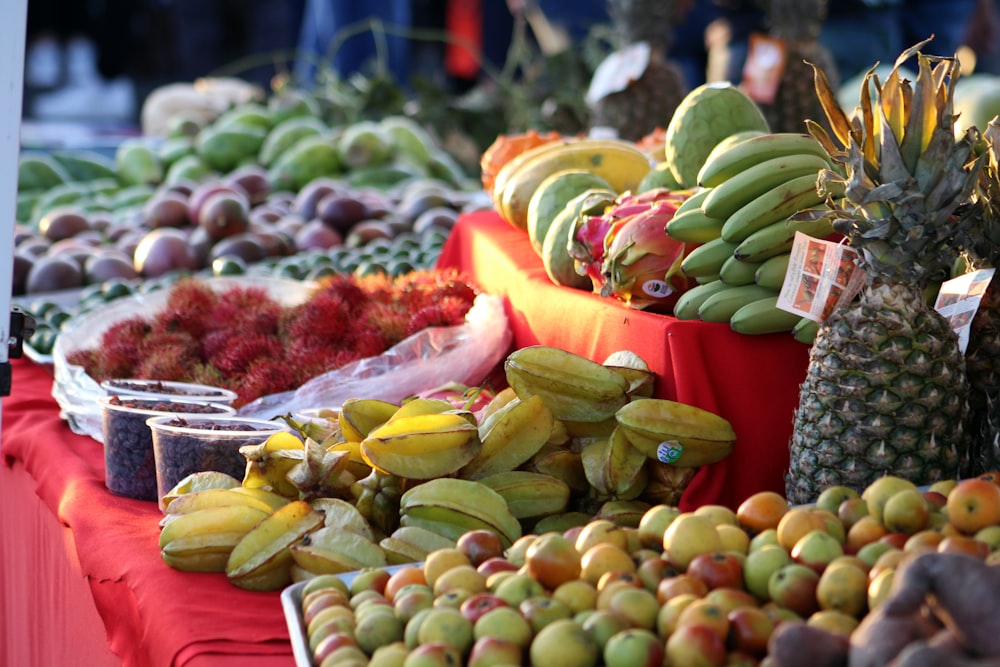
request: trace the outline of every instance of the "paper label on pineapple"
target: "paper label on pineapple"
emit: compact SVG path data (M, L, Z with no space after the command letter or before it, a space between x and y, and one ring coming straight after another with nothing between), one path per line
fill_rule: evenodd
M779 39L759 33L752 33L749 38L748 52L742 73L742 86L748 96L756 102L769 105L774 102L786 64L787 52L784 42Z
M585 98L588 104L593 104L610 94L623 91L644 74L650 59L650 45L646 42L638 42L611 53L599 64L594 73Z
M958 336L961 351L964 355L967 348L971 323L978 309L983 296L993 277L995 269L989 268L968 273L943 283L940 289L934 306L937 311L949 321Z
M862 287L865 273L857 266L857 252L844 244L813 238L800 232L796 232L784 281L778 299L777 307L821 323L836 308L852 300Z
M659 444L656 450L657 458L660 462L669 464L677 461L683 453L684 447L679 441L664 441Z

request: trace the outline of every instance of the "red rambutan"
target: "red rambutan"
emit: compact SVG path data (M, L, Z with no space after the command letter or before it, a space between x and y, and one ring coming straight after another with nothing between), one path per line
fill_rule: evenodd
M234 403L234 407L239 407L262 396L294 389L296 385L284 361L273 359L260 359L249 366L241 378L239 383L233 386L233 390L237 392L238 397Z
M215 291L202 280L192 277L186 277L180 279L170 287L166 305L154 318L153 328L162 331L184 331L196 337L200 337L208 325L210 314L218 302L219 298Z
M426 328L434 326L454 326L463 323L465 315L469 309L469 305L463 299L455 297L445 297L437 303L423 307L412 314L408 324L408 336Z
M191 380L189 373L192 363L189 349L183 344L168 344L155 345L148 351L131 376L136 378L187 382Z
M267 359L280 361L283 352L281 341L275 337L245 331L242 335L230 337L228 345L220 347L213 356L208 359L219 371L225 377L233 377L243 373L256 361Z

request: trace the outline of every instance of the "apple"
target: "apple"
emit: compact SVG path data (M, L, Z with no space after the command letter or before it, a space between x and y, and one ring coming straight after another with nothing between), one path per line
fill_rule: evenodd
M769 528L760 532L751 538L747 552L750 553L757 550L766 545L780 546L777 537L777 532L775 528Z
M674 597L684 594L693 594L700 598L704 596L708 591L708 587L703 581L685 573L665 578L659 582L656 593L658 601L663 604Z
M370 667L386 666L393 665L402 665L410 651L404 642L395 642L391 644L377 648L372 655L369 663Z
M722 551L746 554L749 551L751 539L748 533L738 526L726 524L716 527L722 544Z
M874 611L890 594L894 580L896 571L892 568L887 568L870 578L867 591L867 603L869 612Z
M517 572L505 577L496 587L493 592L510 606L515 607L519 606L521 602L532 597L540 596L545 594L545 588L540 583L527 573Z
M439 596L452 591L461 590L471 595L486 590L486 577L471 565L460 565L440 574L435 580L433 587L434 593Z
M607 641L603 649L604 664L608 667L661 667L665 657L665 644L649 629L630 628L612 635Z
M476 567L478 571L488 578L492 574L503 571L517 571L520 567L503 557L493 557L485 560Z
M712 628L700 625L679 626L667 639L665 649L668 663L673 667L720 667L725 664L727 654L724 640Z
M644 588L621 587L611 596L606 609L625 619L628 624L633 627L651 630L655 627L656 621L660 606L655 594Z
M831 564L821 574L816 590L816 598L821 609L838 611L858 618L865 611L867 602L868 570L864 568L846 562L842 564Z
M774 621L760 607L740 607L729 612L728 616L729 624L729 632L727 636L727 644L730 649L746 653L757 658L762 658L766 655L768 640L775 627Z
M572 619L560 619L547 624L536 635L529 648L530 664L535 665L560 665L560 667L591 667L597 664L600 654L597 644L591 635Z
M676 629L681 615L687 607L696 602L703 599L690 593L685 593L674 597L662 604L657 616L656 627L656 631L659 636L664 639L670 636Z
M582 620L581 625L591 636L602 652L610 637L628 628L627 622L622 618L608 610L595 610Z
M771 599L768 590L769 580L772 574L784 566L792 562L790 554L780 546L771 545L752 552L747 557L743 567L744 577L744 587L760 601L765 602Z
M462 602L460 606L460 612L467 618L475 624L481 616L494 609L501 606L508 606L504 600L494 594L486 592L481 592L471 596Z
M862 517L868 515L867 502L858 496L857 498L850 498L842 502L838 508L836 514L848 532L855 522Z
M1000 523L1000 486L988 480L974 478L960 480L948 495L945 509L949 523L966 535L972 535L984 527Z
M455 647L445 642L437 641L428 643L424 643L414 646L405 660L406 667L452 667L462 664L463 656Z
M719 605L704 599L699 599L685 606L678 617L675 630L687 625L697 625L711 628L723 639L728 635L728 612Z
M735 609L745 607L756 607L758 603L755 597L747 591L741 588L730 588L724 587L714 589L708 592L704 597L705 600L717 605L727 612L727 613Z
M523 652L522 646L511 641L496 637L484 636L474 642L466 663L466 667L490 667L503 664L514 665L521 664Z
M948 479L946 480L939 480L933 483L928 487L928 491L939 493L947 497L951 490L957 486L958 480L954 479Z
M456 588L436 595L433 605L435 607L449 607L459 611L462 605L473 593L461 588Z
M669 525L664 534L663 541L663 546L665 557L681 570L685 570L694 557L701 553L722 551L722 542L714 523L706 517L691 513L682 513Z
M781 567L772 573L768 581L768 594L771 600L784 607L788 608L804 618L818 610L818 603L816 599L816 591L820 575L810 567L798 563L792 562Z
M716 526L727 525L738 526L739 523L735 512L727 506L715 504L706 504L698 507L694 510L694 514L709 518Z
M500 537L496 532L485 529L478 529L465 532L456 540L456 547L466 555L472 565L477 567L488 558L503 557L503 545Z
M406 622L411 618L419 611L433 606L435 597L433 592L428 586L412 586L400 591L396 595L393 600L393 609L397 616Z
M735 555L725 552L706 552L696 555L690 562L686 571L687 575L703 582L709 590L725 587L732 588L742 588L743 576L743 566L741 562Z
M815 505L818 508L826 510L836 514L844 501L852 499L860 498L860 494L853 488L842 485L834 485L823 490L817 498Z
M326 656L322 662L318 663L318 667L363 667L368 665L369 661L368 655L358 647L344 646L335 650Z
M575 614L596 608L598 592L594 585L582 579L576 579L562 584L552 592L552 597L566 604Z
M667 578L676 576L679 572L675 566L669 561L659 556L645 559L639 562L636 569L636 575L645 587L649 590L656 592L661 581Z
M894 545L884 542L877 541L867 544L857 551L856 556L862 560L869 568L873 567L881 555L888 551L898 549Z
M791 552L797 541L810 532L817 530L825 531L827 525L820 515L816 514L811 507L798 506L790 509L782 517L777 526L777 538L779 545L787 551Z
M580 556L580 564L581 568L580 577L595 584L600 591L599 581L608 573L620 573L634 575L637 567L635 562L627 551L609 542L596 543ZM638 586L642 585L637 576L634 578Z
M387 612L372 612L359 618L354 633L354 637L359 648L369 655L382 646L403 640L404 636L405 624L390 608Z
M669 505L660 504L650 507L641 517L638 527L639 539L643 546L651 548L661 548L665 531L672 521L681 513L679 508Z
M955 535L945 537L938 545L937 549L939 553L954 553L968 555L983 561L990 554L990 546L986 543L967 535Z
M869 514L879 523L883 523L883 513L885 505L891 497L900 491L907 490L917 490L916 485L911 481L894 475L885 475L871 482L862 492L861 497L866 501Z
M528 548L534 540L539 536L535 534L522 535L522 536L513 542L513 543L504 553L506 559L519 568L525 564L525 554Z
M322 663L325 658L335 650L342 647L347 646L358 648L358 644L353 634L349 632L335 632L326 636L318 643L313 651L313 659L316 665Z
M575 540L575 546L578 553L583 554L594 545L601 543L610 543L627 552L628 548L628 538L622 527L608 519L595 519L582 526Z
M832 633L839 634L849 637L853 631L859 624L859 620L853 616L837 610L819 610L811 615L806 619L806 623L811 626L820 628Z
M335 589L341 591L345 596L349 596L349 587L340 575L332 574L320 574L309 579L302 589L301 594L301 598L304 604L309 596L314 592L329 589Z
M814 508L813 513L820 517L824 524L824 530L837 539L840 544L844 544L846 540L846 529L836 513L823 509Z
M880 521L870 514L861 517L848 529L845 544L845 552L850 553L857 553L864 545L877 541L889 533L888 529L883 526Z
M307 627L307 634L311 651L315 649L320 641L331 634L342 633L353 635L355 624L354 616L336 616L338 617L326 618L318 617L318 624Z
M829 562L840 556L844 555L843 548L838 540L827 532L822 530L814 530L801 537L795 544L790 554L793 560L810 568L819 573L823 571Z
M302 601L303 622L308 626L317 615L317 614L325 609L333 607L349 607L349 599L342 592L332 589L325 589L311 594Z
M532 627L517 609L507 606L502 606L489 611L484 614L475 622L473 630L474 638L478 640L484 637L494 637L514 643L526 649L533 635Z
M572 618L573 612L568 605L547 595L541 595L528 598L519 604L518 610L527 621L536 634L544 627L556 620Z
M991 552L1000 548L1000 525L992 525L981 529L974 535L975 539L988 545Z
M349 586L352 596L363 591L373 591L379 594L384 594L385 588L392 574L386 569L381 567L375 567L373 568L365 568L357 572L351 581Z
M929 508L932 513L944 510L947 502L947 496L940 492L927 489L923 494Z
M440 607L436 606L427 611L417 630L417 641L421 644L443 643L455 649L460 655L464 655L471 647L474 641L473 632L473 624L456 609L449 607Z
M548 590L553 590L565 582L577 579L581 572L581 557L573 543L561 534L552 532L544 534L535 539L527 549L525 553L525 570Z

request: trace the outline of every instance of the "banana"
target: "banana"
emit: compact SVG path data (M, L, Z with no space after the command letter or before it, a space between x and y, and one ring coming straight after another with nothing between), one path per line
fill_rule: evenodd
M508 355L503 365L508 383L522 400L535 395L540 395L556 419L574 421L600 421L609 417L628 400L628 382L620 373L579 355L554 347L536 345L517 349Z
M165 513L169 515L185 514L207 508L235 505L241 505L253 507L262 511L269 513L275 508L262 500L243 493L234 493L232 489L206 489L206 490L184 494L178 497L166 507Z
M698 184L703 187L714 187L767 160L785 156L808 154L827 159L827 154L821 144L809 134L791 133L770 133L747 139L729 146L718 146L719 150L713 150L706 159L698 173Z
M730 322L731 328L738 333L747 334L762 334L792 331L801 318L801 315L783 310L777 307L778 296L776 296L761 299L745 305L736 311L732 316Z
M719 237L723 228L725 220L707 216L698 208L692 208L682 213L678 210L667 223L665 227L666 234L676 240L687 243L704 243Z
M499 494L505 499L511 513L518 519L534 518L562 512L567 509L570 497L570 487L563 481L550 475L522 470L510 470L483 477L479 481Z
M269 516L272 512L245 505L230 505L209 507L187 513L168 515L159 536L159 545L161 549L170 542L180 537L228 532L248 532L255 526Z
M324 514L324 528L329 528L354 532L373 540L374 535L368 522L356 506L345 500L338 498L317 498L310 501L313 508Z
M802 317L800 321L792 328L793 337L798 341L810 345L814 342L820 323L807 317Z
M699 319L708 322L729 322L736 311L746 304L771 296L777 296L776 291L752 283L751 284L732 287L712 295L705 300L699 309Z
M795 154L768 159L741 172L712 188L702 204L702 211L710 217L727 218L748 203L779 185L792 179L811 174L815 179L821 170L829 168L830 164L825 158L810 154Z
M616 413L616 419L630 442L651 458L680 467L695 467L719 461L731 452L736 440L736 435L730 422L723 417L698 407L665 399L635 399Z
M500 216L519 229L527 229L527 212L530 199L542 181L551 174L564 169L585 169L605 179L617 193L634 190L653 166L649 157L630 142L620 140L582 139L563 146L559 149L543 152L526 161L504 184L502 191L498 192Z
M730 215L721 227L720 236L730 242L739 243L756 231L778 221L786 219L796 212L822 204L824 199L817 190L817 174L810 173L784 182L748 202Z
M774 256L789 252L793 245L795 232L799 232L815 238L823 238L834 232L831 221L823 216L815 219L795 220L790 219L776 222L751 234L735 248L734 255L748 261L762 261Z
M790 258L790 253L782 253L771 257L758 264L758 267L755 273L754 280L758 285L779 291L783 286Z
M349 398L343 402L337 417L339 427L344 440L359 442L367 436L370 431L389 420L400 406L389 402L376 399L365 399Z
M253 527L234 548L227 562L226 573L229 580L236 586L250 590L277 590L289 584L291 577L289 569L292 563L291 547L302 541L307 534L321 527L324 520L324 513L314 510L307 501L290 501Z
M479 435L482 445L477 456L459 471L459 476L468 479L477 479L496 473L514 469L531 459L547 442L552 432L554 420L552 413L541 396L536 395L512 403L500 412L487 430L479 429Z
M738 286L751 284L755 282L755 275L760 263L742 260L732 255L725 261L720 269L719 276L720 280L724 283L731 286Z
M504 498L488 487L478 482L469 480L441 477L416 485L405 492L400 499L400 511L402 516L423 516L428 519L439 520L440 514L423 510L449 510L491 526L497 531L513 540L520 536L520 525L517 520L511 513Z
M724 262L732 256L737 244L728 242L719 237L694 248L685 255L681 264L681 269L686 276L693 277L718 275Z
M673 315L679 320L693 320L698 319L698 310L703 302L713 294L723 291L730 286L717 279L712 281L694 286L682 293L675 304L673 310Z
M393 419L373 431L361 443L361 452L367 464L386 473L409 479L427 479L452 474L471 461L479 452L481 447L476 426L457 413L439 413L411 415Z
M167 565L177 570L193 572L224 572L231 552L246 533L235 530L235 532L213 532L204 534L180 536L168 542L161 547L161 557Z

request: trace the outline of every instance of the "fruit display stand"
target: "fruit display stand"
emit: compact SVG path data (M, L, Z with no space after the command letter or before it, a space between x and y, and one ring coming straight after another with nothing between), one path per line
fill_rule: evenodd
M156 503L127 499L109 493L104 482L103 447L90 437L72 434L51 394L53 379L50 368L25 359L13 359L13 395L4 398L0 484L0 586L4 592L0 613L0 665L85 664L95 666L122 664L137 667L152 665L222 666L229 665L278 667L295 664L278 593L242 592L217 575L180 572L163 565L157 545L161 512Z
M718 414L731 422L737 434L736 448L725 460L699 470L680 501L682 509L715 503L734 506L758 490L783 492L793 414L808 361L808 347L786 333L751 336L736 333L726 324L679 320L665 315L630 309L590 292L557 286L550 281L526 234L490 211L468 214L459 219L444 247L437 266L463 270L487 292L504 296L515 348L537 344L552 345L599 361L616 350L631 349L646 361L657 376L655 396L690 404Z

